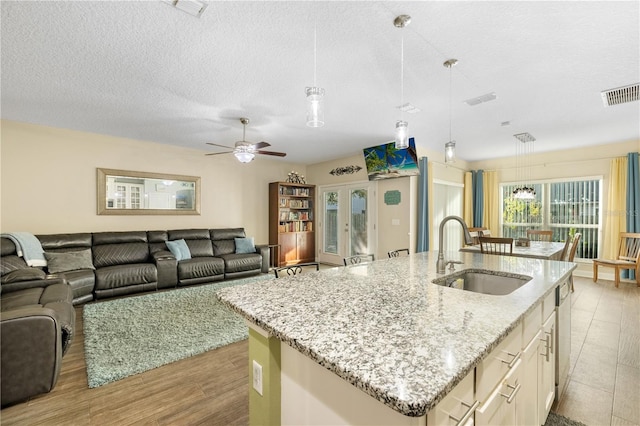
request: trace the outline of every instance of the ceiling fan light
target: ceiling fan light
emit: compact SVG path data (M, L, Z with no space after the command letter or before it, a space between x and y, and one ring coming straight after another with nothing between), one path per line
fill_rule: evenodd
M254 159L255 155L254 153L250 152L239 151L234 153L235 157L242 163L248 163Z
M405 149L409 147L408 134L408 122L400 120L396 121L395 140L395 149Z
M455 163L456 158L455 157L455 141L450 141L445 144L445 163Z
M322 127L324 124L324 112L323 97L325 92L323 88L315 87L306 87L306 96L308 101L307 118L306 126L311 127Z

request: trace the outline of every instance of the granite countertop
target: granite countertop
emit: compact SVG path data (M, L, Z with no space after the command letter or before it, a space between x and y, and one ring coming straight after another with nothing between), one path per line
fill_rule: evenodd
M423 416L432 408L460 381L540 302L575 268L575 264L537 259L452 252L444 256L448 260L461 260L464 264L456 266L456 271L467 269L484 269L533 276L532 281L508 295L502 296L485 295L431 284L433 279L443 276L435 273L437 251L377 261L373 263L328 269L292 277L269 280L223 289L218 292L219 299L251 322L393 409L407 416Z
M527 247L517 246L514 241L513 250L513 256L538 258L543 259L550 259L559 260L560 255L564 248L565 244L566 243L556 242L530 241L530 246ZM480 253L480 245L474 245L472 246L465 246L460 249L460 251L467 252Z

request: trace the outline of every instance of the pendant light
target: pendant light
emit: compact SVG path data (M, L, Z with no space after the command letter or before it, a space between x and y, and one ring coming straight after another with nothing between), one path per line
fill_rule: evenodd
M519 184L513 191L512 194L513 198L526 201L533 201L536 197L536 193L533 184L527 184L527 181L530 181L531 177L531 169L530 158L534 151L535 138L530 133L522 133L516 134L513 136L521 142L516 144L516 172Z
M449 141L445 145L445 163L455 163L455 155L456 157L455 148L456 143L452 138L452 67L458 63L458 59L449 59L442 64L449 69L450 78L449 91Z
M323 98L325 91L323 88L317 87L316 82L317 54L317 24L314 24L314 83L313 87L306 87L305 91L308 102L306 124L309 127L322 127L324 124L324 113Z
M403 112L401 108L401 119L396 122L395 135L395 149L405 149L409 147L408 126L408 122L404 121L402 116ZM404 35L401 38L401 76L400 80L401 92L401 101L400 105L404 105ZM399 15L394 20L394 26L401 29L405 28L410 22L412 18L408 15Z

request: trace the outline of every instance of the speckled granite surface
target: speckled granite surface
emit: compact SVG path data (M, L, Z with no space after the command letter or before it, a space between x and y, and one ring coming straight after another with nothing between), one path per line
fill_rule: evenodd
M529 275L533 280L507 296L492 296L439 286L431 283L433 279L443 276L435 274L436 252L376 261L372 263L331 269L224 289L217 293L220 299L247 319L388 406L405 415L422 416L432 408L485 356L550 292L576 267L571 263L514 257L492 256L464 253L448 253L446 260L462 260L464 265L456 265L456 271L473 268Z
M565 244L558 242L549 242L531 241L529 247L516 246L514 241L513 252L513 256L547 259L559 259ZM466 246L460 249L462 252L480 253L480 249L479 245L473 246Z

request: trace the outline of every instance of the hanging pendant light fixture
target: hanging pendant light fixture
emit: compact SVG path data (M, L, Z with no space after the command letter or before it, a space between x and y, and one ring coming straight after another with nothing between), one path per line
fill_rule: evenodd
M324 111L323 98L325 91L323 88L317 87L316 82L317 54L317 24L314 24L314 83L313 87L306 87L305 91L308 102L306 124L309 127L322 127L324 124Z
M445 145L445 163L455 163L456 156L455 149L456 144L454 140L452 140L452 67L458 63L458 59L449 59L442 64L449 69L450 78L449 97L449 141Z
M396 122L395 131L395 149L405 149L409 147L408 122L403 120L403 112L401 108L401 119ZM400 106L404 105L404 35L401 38L401 76L400 80L401 92L401 101ZM394 26L401 29L405 28L411 21L411 17L408 15L399 15L394 20Z
M531 181L531 166L530 162L534 149L535 137L528 133L520 133L513 136L521 142L516 145L516 172L518 180L518 186L513 190L512 195L513 198L527 201L533 201L536 197L536 192L531 183L526 183Z

